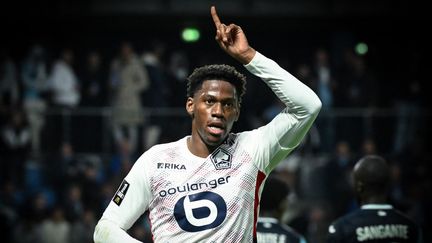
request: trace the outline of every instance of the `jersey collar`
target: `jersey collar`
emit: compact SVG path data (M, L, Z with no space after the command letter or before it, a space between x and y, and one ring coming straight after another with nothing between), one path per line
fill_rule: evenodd
M258 222L265 223L277 223L279 222L278 219L270 217L259 217L258 220Z
M389 204L366 204L361 206L361 209L393 209L393 206Z

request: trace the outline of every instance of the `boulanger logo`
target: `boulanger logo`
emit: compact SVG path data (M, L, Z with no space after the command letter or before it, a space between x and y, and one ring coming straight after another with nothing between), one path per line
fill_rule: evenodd
M190 232L196 232L217 227L224 221L227 211L227 207L223 198L216 193L207 191L205 192L201 192L194 194L185 196L179 199L174 208L174 216L179 226L184 230Z
M191 183L187 183L184 185L168 188L169 189L159 191L159 196L163 198L169 195L173 195L177 193L189 192L193 191L202 190L207 188L211 188L213 189L221 185L229 183L229 180L230 176L225 176L227 177L222 177L204 182Z

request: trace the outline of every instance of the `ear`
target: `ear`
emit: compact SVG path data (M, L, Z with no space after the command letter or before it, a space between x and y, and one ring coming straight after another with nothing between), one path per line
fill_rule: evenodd
M355 191L359 194L363 193L364 189L364 185L361 181L357 181L355 184Z
M194 112L194 101L192 97L188 97L185 105L186 106L186 110L191 117L193 118Z
M238 120L240 115L241 105L239 104L237 105L237 109L236 114L237 112L235 119L236 122Z

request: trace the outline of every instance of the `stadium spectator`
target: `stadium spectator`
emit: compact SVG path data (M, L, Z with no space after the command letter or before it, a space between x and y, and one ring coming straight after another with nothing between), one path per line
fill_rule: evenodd
M81 82L81 91L82 97L80 101L80 106L89 107L102 107L107 105L108 87L108 75L106 75L107 70L105 70L103 64L102 56L97 50L93 50L87 53L85 61L79 73L79 78Z
M0 106L4 107L5 109L9 109L19 105L20 101L20 95L19 84L17 74L17 67L14 61L11 57L7 51L2 48L0 51Z
M47 107L47 103L48 75L46 55L45 49L39 45L34 45L30 50L27 56L23 62L20 70L23 89L23 106L28 116L29 124L31 129L32 147L32 154L36 155L40 154L40 134L45 122L45 112Z
M0 165L0 180L11 180L18 185L22 185L24 180L23 176L24 176L25 163L29 157L31 146L31 132L26 115L22 110L13 110L6 125L0 128L0 143L1 147L0 158L1 158Z
M336 81L334 76L335 74L330 62L330 55L326 49L321 48L316 50L313 68L314 76L313 89L321 100L323 105L322 106L321 116L317 120L316 125L318 128L321 139L321 148L322 152L331 152L335 142L335 128L334 117L330 113L334 106L334 100L335 90L337 86Z
M114 59L111 65L110 76L110 81L112 96L112 101L113 112L112 117L114 141L116 146L120 146L126 140L129 144L131 153L135 155L139 140L139 127L143 124L144 120L141 101L141 93L149 87L150 83L148 74L139 60L131 44L125 41L121 46L120 51L120 56Z
M72 108L76 107L79 103L81 98L80 88L80 84L73 67L74 59L74 53L72 49L66 48L62 50L62 51L59 59L55 62L49 77L50 86L50 90L52 93L52 104L57 107L62 108Z

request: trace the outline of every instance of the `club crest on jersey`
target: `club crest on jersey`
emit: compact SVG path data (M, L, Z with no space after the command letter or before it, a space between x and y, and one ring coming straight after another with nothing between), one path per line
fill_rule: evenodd
M221 148L218 148L211 156L211 160L217 170L223 169L227 169L231 168L232 159L232 155L230 153L226 151Z
M119 206L122 202L128 190L130 184L125 180L123 180L122 184L121 184L116 193L112 201Z

